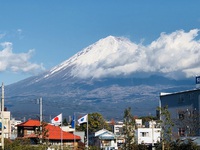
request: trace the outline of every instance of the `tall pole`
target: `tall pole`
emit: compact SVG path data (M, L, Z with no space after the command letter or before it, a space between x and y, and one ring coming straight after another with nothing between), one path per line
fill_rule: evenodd
M63 136L62 123L63 125L62 117L61 118L61 129L60 127L61 131L61 150L63 150ZM60 115L62 116L62 114Z
M88 150L88 142L89 144L88 138L89 140L88 135L88 113L87 116L87 150Z
M154 150L154 123L152 119L152 150Z
M39 99L40 107L40 144L42 144L42 98Z
M2 119L1 120L2 124L1 129L2 133L1 134L1 142L2 150L4 150L4 85L2 82L2 95L1 108L1 117Z
M74 124L74 136L73 134L74 138L74 150L75 150L75 144L76 140L75 136L76 126L76 118L75 113L74 111L74 115L72 119L72 124Z

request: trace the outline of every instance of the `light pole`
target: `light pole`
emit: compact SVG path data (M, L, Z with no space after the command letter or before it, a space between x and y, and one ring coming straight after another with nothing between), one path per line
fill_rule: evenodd
M40 143L42 143L42 98L40 98L39 102L40 100L40 135L41 133L40 137L41 135L40 139Z
M154 121L152 119L151 123L152 121L152 150L154 150Z
M38 99L37 98L37 103L39 103L40 107L40 138L39 136L40 140L40 144L42 144L42 98Z
M2 133L1 131L1 142L2 150L4 150L4 85L2 82L2 94L1 107L1 120L2 124L1 129Z

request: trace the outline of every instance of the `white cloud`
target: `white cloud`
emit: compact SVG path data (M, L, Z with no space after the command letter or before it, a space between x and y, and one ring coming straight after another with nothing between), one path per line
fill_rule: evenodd
M168 34L162 33L160 37L155 41L153 41L150 45L146 47L146 51L148 51L148 62L153 66L150 66L152 69L158 72L168 75L173 74L173 72L177 73L177 77L175 73L173 76L175 78L179 78L179 74L183 74L187 77L195 76L196 73L200 74L199 66L200 62L200 41L196 39L195 39L198 35L199 30L197 29L193 29L195 30L190 30L189 32L185 32L182 30L177 31L170 34Z
M0 43L0 44L3 49L1 50L0 51L0 72L4 71L9 70L13 72L20 72L29 73L33 74L38 72L42 70L44 70L44 68L42 64L31 63L30 60L31 57L34 51L35 50L30 50L26 53L21 53L17 54L13 53L12 48L12 43L8 42L3 42L5 43Z
M197 29L193 29L188 32L182 31L184 30L179 30L169 34L161 33L160 37L148 45L137 44L133 43L128 40L123 38L117 42L113 37L108 37L99 41L93 45L83 50L83 54L79 56L75 61L76 66L72 71L72 75L84 78L87 77L92 77L97 78L102 77L122 75L134 75L143 73L144 75L155 74L161 74L173 78L191 77L196 75L200 75L200 42L197 38L199 30Z

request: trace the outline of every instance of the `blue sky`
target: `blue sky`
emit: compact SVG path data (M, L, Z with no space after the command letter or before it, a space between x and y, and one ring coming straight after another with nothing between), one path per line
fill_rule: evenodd
M165 33L169 34L178 30L183 30L187 32L193 29L200 29L200 0L195 0L191 1L185 0L178 1L170 0L166 1L156 0L128 0L124 1L120 0L107 0L95 1L89 0L83 1L79 0L75 1L61 0L57 1L53 0L44 0L40 1L30 0L10 1L12 0L3 0L0 4L1 7L0 12L0 73L0 81L7 85L37 74L45 70L48 70L74 55L79 51L102 38L104 38L110 35L128 37L132 42L139 43L142 41L144 45L148 45L153 41L159 38L161 33L165 32Z

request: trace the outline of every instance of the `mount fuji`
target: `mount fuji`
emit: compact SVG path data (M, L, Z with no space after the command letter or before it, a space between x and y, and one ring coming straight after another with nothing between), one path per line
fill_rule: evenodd
M39 107L36 103L36 99L42 97L43 101L43 113L44 119L48 120L50 116L54 116L62 112L65 118L76 113L86 113L99 112L107 119L113 118L118 120L123 118L123 112L127 107L131 107L134 115L140 116L149 115L155 115L156 109L158 105L159 95L160 92L171 92L189 89L194 87L193 79L189 78L182 78L178 80L171 71L165 71L170 69L170 65L166 66L158 62L159 58L155 58L158 52L150 45L152 51L147 51L147 48L141 44L136 44L130 41L128 38L109 36L87 47L67 60L47 71L37 75L7 86L5 88L5 93L6 97L5 102L6 107L11 111L13 117L20 118L35 118L39 113ZM182 72L178 74L182 76Z

